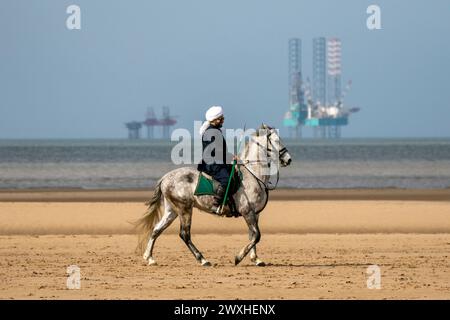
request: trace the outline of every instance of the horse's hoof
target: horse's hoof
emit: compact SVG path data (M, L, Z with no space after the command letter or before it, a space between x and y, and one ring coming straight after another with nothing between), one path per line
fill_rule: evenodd
M209 267L213 265L208 261L206 260L202 260L201 265L202 263L202 267L203 266Z
M241 262L241 258L240 260L236 255L235 260L235 266L239 264Z
M266 266L266 263L263 261L258 259L255 263L256 266L262 267Z
M150 258L148 261L148 265L151 266L153 265L157 265L157 263L154 259Z
M262 266L260 267L266 266L265 262L264 262L258 258L252 258L251 261L257 266Z

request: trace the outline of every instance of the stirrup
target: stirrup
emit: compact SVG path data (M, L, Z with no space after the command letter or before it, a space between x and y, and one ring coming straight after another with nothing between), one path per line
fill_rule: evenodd
M217 215L222 216L221 212L220 214L221 206L218 206L218 207L214 205L211 208L210 212Z

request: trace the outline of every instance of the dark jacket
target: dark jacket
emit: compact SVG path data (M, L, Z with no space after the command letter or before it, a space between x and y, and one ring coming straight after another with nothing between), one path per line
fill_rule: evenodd
M220 129L211 125L205 130L202 136L202 161L197 167L199 171L202 171L213 176L223 168L227 169L228 172L231 172L231 163L230 154L228 154L226 142ZM222 152L216 152L219 147L220 147L220 143L215 143L215 138L222 139ZM228 159L228 165L227 162L227 157Z

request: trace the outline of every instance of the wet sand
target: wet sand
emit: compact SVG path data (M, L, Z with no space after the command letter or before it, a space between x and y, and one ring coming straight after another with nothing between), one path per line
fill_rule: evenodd
M429 190L429 196L414 197L414 191L393 194L382 190L353 192L348 190L308 191L297 190L280 192L277 199L274 194L260 219L262 238L258 246L258 254L268 265L264 267L253 266L248 257L238 266L233 266L234 256L247 242L247 229L242 218L220 218L195 210L192 231L194 243L214 265L210 268L200 267L177 234L179 225L178 220L156 241L155 256L158 266L146 266L134 251L137 241L129 222L139 218L145 210L144 201L151 195L150 191L54 191L35 190L18 192L0 191L0 299L276 299L450 299L450 202L445 196L448 190ZM81 268L81 290L69 290L66 286L66 267L75 264ZM371 264L379 265L381 273L381 289L368 289L366 269Z
M270 199L282 201L321 200L400 200L423 201L450 201L450 189L277 189L270 192ZM45 201L68 202L85 202L89 201L104 202L144 202L153 194L153 190L140 189L120 190L93 190L71 189L34 189L18 190L0 189L0 202L26 202Z

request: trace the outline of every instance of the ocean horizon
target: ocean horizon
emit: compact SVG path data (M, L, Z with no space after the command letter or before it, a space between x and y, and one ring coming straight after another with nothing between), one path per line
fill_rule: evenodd
M165 173L178 167L195 165L174 165L170 158L172 147L178 143L162 140L94 139L1 139L0 144L0 189L74 188L79 189L131 189L152 188L157 180ZM308 139L294 140L282 139L294 160L289 167L281 168L278 187L283 188L317 189L382 188L421 189L439 189L450 188L450 138L344 138L337 140L324 140Z

